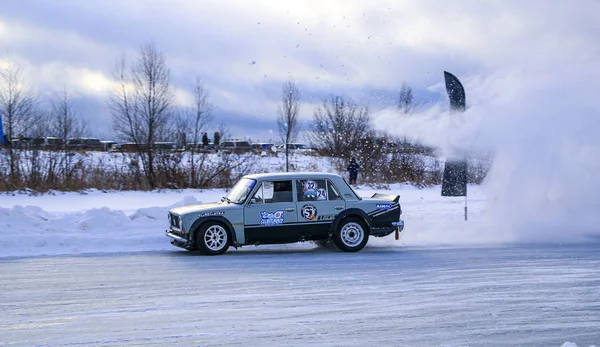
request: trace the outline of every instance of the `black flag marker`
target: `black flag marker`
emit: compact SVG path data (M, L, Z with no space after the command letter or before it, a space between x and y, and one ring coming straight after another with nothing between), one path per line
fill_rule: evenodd
M465 92L463 87L460 81L452 74L448 72L444 71L445 82L446 88L450 101L450 109L453 111L458 111L462 112L466 110Z
M467 161L465 157L464 159L452 160L446 161L443 174L441 196L465 196L465 220L467 220L467 208L466 204L467 188ZM460 81L451 73L444 71L446 89L450 102L450 110L453 112L464 112L466 108L465 91Z

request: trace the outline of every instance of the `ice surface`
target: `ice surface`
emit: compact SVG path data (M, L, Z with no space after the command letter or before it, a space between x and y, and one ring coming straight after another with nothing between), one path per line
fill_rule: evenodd
M174 248L167 251L120 254L0 259L0 345L17 346L348 346L547 347L598 345L600 341L599 288L600 246L596 244L573 246L518 246L439 248L404 246L368 247L360 252L351 254L316 248L252 247L214 257L204 257Z

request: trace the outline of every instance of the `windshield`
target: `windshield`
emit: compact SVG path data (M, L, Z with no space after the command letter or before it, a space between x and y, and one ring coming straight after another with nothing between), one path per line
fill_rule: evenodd
M244 178L242 178L234 186L226 197L228 201L237 204L242 204L256 183L256 180Z

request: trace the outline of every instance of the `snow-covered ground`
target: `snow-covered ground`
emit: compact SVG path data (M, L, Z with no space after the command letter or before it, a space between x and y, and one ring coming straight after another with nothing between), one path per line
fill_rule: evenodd
M0 226L3 236L0 240L0 257L23 256L164 250L172 248L164 234L167 224L167 210L173 207L206 202L219 201L226 193L225 189L150 192L112 192L88 191L84 193L57 193L34 196L25 194L5 195L0 196ZM401 246L412 245L487 244L510 240L509 236L484 234L474 226L481 225L485 207L484 194L478 185L470 187L469 205L469 221L465 223L463 215L464 198L442 198L439 187L420 189L411 186L397 184L383 191L361 185L356 191L367 198L377 191L400 195L407 228L398 242L392 236L382 239L372 238L368 246L389 245ZM313 247L311 242L286 247Z
M596 242L562 246L556 239L548 239L546 245L532 245L526 237L494 225L489 217L490 199L481 186L469 186L469 220L465 223L463 214L464 198L440 197L440 187L419 188L398 184L383 191L361 185L356 192L367 197L377 191L400 195L407 227L400 237L371 238L365 250L351 254L320 249L311 243L233 248L220 257L200 257L170 245L165 235L167 210L174 206L219 200L225 189L148 192L102 192L1 195L0 200L0 312L0 345L15 346L140 346L226 346L249 345L274 346L363 346L369 344L392 346L527 346L586 347L600 344L600 318L597 307L600 297L600 245Z
M189 189L148 192L123 191L107 193L93 190L84 192L56 192L40 195L18 194L0 194L0 225L2 236L0 240L0 257L95 253L102 252L127 252L163 250L172 248L164 234L167 224L167 211L171 208L185 205L218 201L226 194L226 189L198 190ZM544 237L544 231L519 233L520 229L510 229L498 220L497 214L489 214L495 208L493 196L489 199L483 186L469 186L468 207L468 221L464 222L464 209L465 199L461 197L441 197L439 186L423 188L402 184L396 184L380 189L361 185L356 189L359 196L368 197L377 192L400 195L406 227L399 240L395 240L393 235L383 238L371 238L367 247L388 246L400 247L409 246L442 246L491 245L514 243L556 243L585 242L591 239L580 236L576 229L557 235L553 233ZM304 248L313 246L311 242L278 247ZM507 226L511 216L505 216Z
M253 246L229 250L224 256L204 257L171 246L165 235L167 210L172 207L220 200L226 189L141 192L100 192L0 195L0 288L0 346L230 346L249 345L272 346L362 346L370 344L386 346L529 346L584 347L600 345L600 315L597 307L600 300L600 244L595 239L573 239L578 229L565 230L566 237L531 237L497 223L497 217L489 212L498 204L482 186L469 186L469 221L463 221L464 198L440 197L440 187L418 188L397 183L381 190L361 185L356 191L365 198L376 192L400 194L406 228L400 237L371 238L365 250L350 254L321 249L311 243ZM580 243L565 246L569 240Z

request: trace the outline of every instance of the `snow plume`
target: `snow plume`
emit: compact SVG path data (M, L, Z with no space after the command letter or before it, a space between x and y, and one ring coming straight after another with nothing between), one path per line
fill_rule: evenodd
M506 234L509 240L520 242L557 242L580 241L592 235L600 235L600 99L595 95L600 88L600 65L583 65L566 67L558 73L548 70L498 72L485 78L473 77L464 79L469 109L463 114L450 114L439 105L421 113L402 117L392 112L376 115L377 124L387 123L386 129L395 129L396 135L407 135L442 149L443 155L451 157L466 152L491 152L494 156L493 166L484 183L489 198L488 212L489 232Z
M556 242L579 241L590 235L600 235L600 111L600 44L597 39L600 32L600 2L583 0L580 7L558 2L531 5L506 12L506 16L494 17L495 29L486 31L486 22L475 23L470 33L464 33L464 40L472 39L482 32L485 39L467 47L454 46L463 61L478 68L465 69L455 61L449 61L439 71L439 83L431 88L440 93L440 100L447 100L443 83L443 68L455 74L464 85L468 110L462 115L449 115L445 104L403 118L391 112L376 115L376 121L387 129L395 129L397 135L411 135L427 143L440 147L446 156L459 155L465 150L493 152L495 160L485 183L489 200L487 219L492 225L491 232L505 234L509 239L520 242Z
M590 92L600 87L596 81L588 81L589 75L564 77L557 81L544 81L545 87L525 92L490 115L490 119L480 120L480 125L474 128L482 133L493 146L496 152L495 161L486 183L490 191L491 209L494 222L514 232L519 239L538 241L578 241L583 237L600 233L600 160L600 138L597 134L600 128L600 104Z

